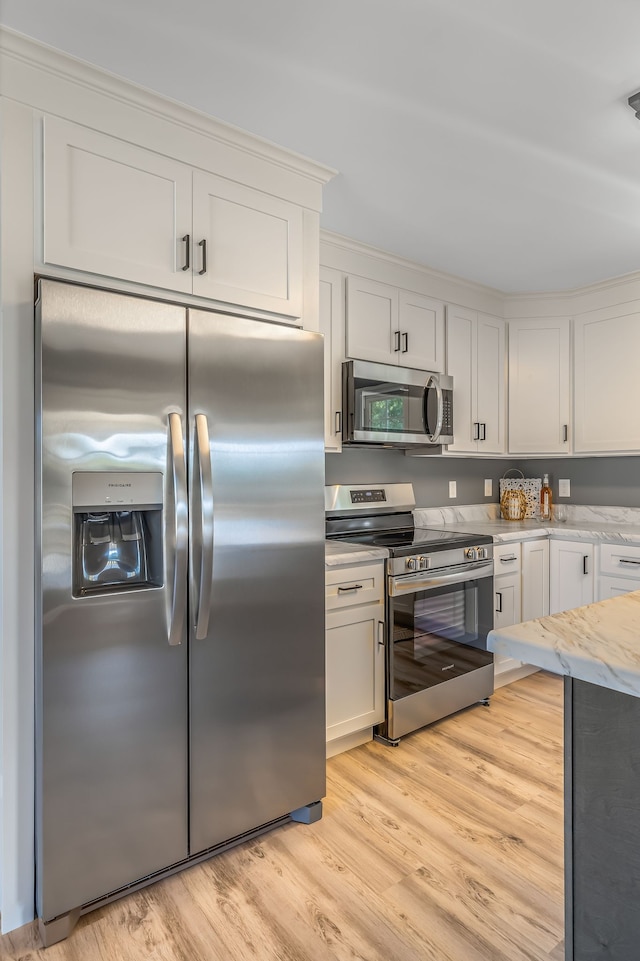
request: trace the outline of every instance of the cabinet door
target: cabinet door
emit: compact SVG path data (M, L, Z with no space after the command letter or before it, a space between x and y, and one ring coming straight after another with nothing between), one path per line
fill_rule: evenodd
M640 382L638 376L638 358L640 354L640 305L637 301L622 306L594 311L575 318L574 377L575 399L575 450L580 452L617 451L640 451Z
M507 627L521 621L521 580L520 569L515 573L499 576L494 579L494 628ZM522 661L508 656L494 655L494 672L496 677L511 670L521 667Z
M505 358L505 321L479 312L477 319L477 408L476 419L480 426L477 449L481 453L504 453L506 436L505 427L506 377Z
M193 293L208 298L287 316L300 317L302 312L303 239L303 211L300 207L247 186L201 171L193 173Z
M593 545L579 542L552 540L550 544L550 610L551 614L581 606L592 602L594 598L594 581L593 572L594 554Z
M527 541L522 543L522 620L525 621L544 616L549 615L549 541L546 539Z
M566 318L552 319L513 320L509 322L509 451L513 453L569 453L570 412L569 375L570 320Z
M327 613L326 634L326 674L327 740L353 733L384 721L384 680L383 605L371 604Z
M176 161L85 127L47 116L44 123L44 262L131 281L186 292L191 292L191 271L185 269L186 244L181 239L191 233L191 168Z
M399 290L399 306L400 354L399 363L406 367L444 373L445 365L444 334L444 306L441 302L420 294L403 290Z
M346 354L350 358L386 363L400 364L401 342L398 320L398 292L395 287L350 275L346 280Z
M476 312L448 304L446 314L447 356L447 373L453 377L454 433L455 443L448 446L448 452L474 452L478 450L477 392L476 333L477 317Z
M343 278L339 271L320 266L319 293L319 307L320 331L324 336L325 353L324 358L325 442L325 451L330 452L340 452L342 448L342 364L344 357L344 311Z
M494 579L495 602L494 609L494 625L496 629L512 625L521 622L521 576L519 572L500 576Z

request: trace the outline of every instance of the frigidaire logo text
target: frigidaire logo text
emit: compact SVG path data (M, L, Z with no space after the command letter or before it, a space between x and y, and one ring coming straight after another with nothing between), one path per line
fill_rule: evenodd
M129 482L116 483L108 482L108 487L113 488L111 487L120 488L129 488L133 485Z

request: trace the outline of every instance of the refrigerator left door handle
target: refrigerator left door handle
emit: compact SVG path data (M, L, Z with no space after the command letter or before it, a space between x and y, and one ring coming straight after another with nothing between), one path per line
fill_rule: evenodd
M175 557L173 586L168 619L168 643L173 646L181 644L184 633L187 595L188 551L188 502L185 451L180 413L172 412L169 416L170 449L174 500L173 508L175 528Z
M196 639L204 639L208 634L213 575L213 489L210 444L207 417L203 414L197 414L195 418L196 430L196 442L200 491L200 510L201 562L199 581L199 592L196 621Z

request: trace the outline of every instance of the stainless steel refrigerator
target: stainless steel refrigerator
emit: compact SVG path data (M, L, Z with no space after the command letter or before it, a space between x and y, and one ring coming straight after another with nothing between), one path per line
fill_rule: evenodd
M45 944L66 936L80 913L119 894L129 886L153 879L282 819L315 820L325 789L324 624L324 466L322 412L322 337L295 328L41 278L36 303L39 551L41 556L37 636L37 907Z

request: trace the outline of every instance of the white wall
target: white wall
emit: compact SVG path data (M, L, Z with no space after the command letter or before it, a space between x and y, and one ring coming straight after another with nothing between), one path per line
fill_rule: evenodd
M1 309L0 346L2 389L0 457L0 509L1 540L0 573L2 642L0 648L2 787L2 808L0 814L0 864L2 868L2 931L7 931L30 920L33 916L34 722L34 543L33 452L34 364L33 341L33 111L16 103L4 101L1 108L0 181L0 271Z

